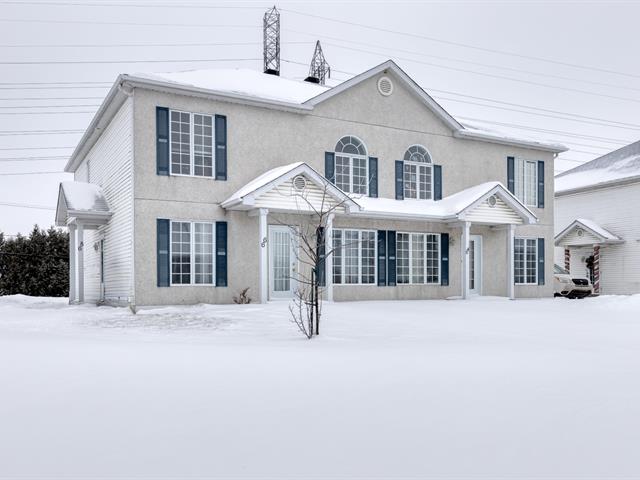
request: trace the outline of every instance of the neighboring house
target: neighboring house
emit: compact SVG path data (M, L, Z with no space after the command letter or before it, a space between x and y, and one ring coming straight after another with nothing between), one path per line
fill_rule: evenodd
M327 226L327 241L338 249L326 258L326 297L335 300L418 299L496 295L514 297L551 297L553 292L553 160L564 146L508 137L460 125L391 60L332 88L247 70L215 70L119 76L64 170L75 173L75 182L61 184L56 222L71 229L71 300L143 306L164 304L227 303L245 286L255 301L290 297L295 289L295 240L287 226L295 226L305 218L309 208L298 201L302 191L312 203L324 196L338 208Z
M640 216L637 209L640 204L640 140L558 175L555 180L556 186L555 206L556 210L556 263L563 265L573 274L589 276L592 280L595 292L605 294L627 294L640 293Z

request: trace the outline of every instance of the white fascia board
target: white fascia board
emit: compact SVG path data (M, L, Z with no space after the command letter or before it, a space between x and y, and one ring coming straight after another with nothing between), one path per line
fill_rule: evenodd
M506 138L496 135L486 134L478 132L474 132L467 130L462 127L462 128L454 132L454 137L462 139L478 140L487 142L520 147L555 153L561 153L569 150L566 146L558 144L548 144L540 142L531 141L512 138Z
M123 75L123 81L135 88L142 88L176 94L192 96L214 100L266 108L276 109L301 114L306 114L314 109L307 105L268 99L252 96L208 89L172 82L155 80L127 75Z
M64 168L65 172L73 173L88 152L96 142L104 129L110 122L128 97L128 94L123 91L122 84L122 74L116 80L94 116Z
M596 190L622 186L630 184L639 183L640 181L640 175L633 176L627 177L620 179L616 179L603 182L578 187L554 192L555 198L564 196L589 192Z
M440 216L417 214L410 214L398 212L381 212L363 210L351 213L348 215L359 218L383 219L387 219L391 220L398 219L425 221L440 222L449 222L457 220L457 216Z
M529 224L538 224L538 217L516 197L501 184L499 184L481 196L475 201L458 212L457 216L460 220L464 220L465 214L467 212L478 206L491 196L496 194L525 221Z

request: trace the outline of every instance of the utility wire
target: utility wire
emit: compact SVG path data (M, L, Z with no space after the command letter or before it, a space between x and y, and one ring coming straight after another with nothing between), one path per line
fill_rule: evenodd
M72 134L76 135L84 132L84 130L70 130L66 131L60 130L56 131L52 130L50 131L33 131L11 132L0 132L0 136L6 137L23 136L51 135L63 135Z
M221 24L169 23L153 23L131 22L115 22L105 21L83 20L57 20L49 19L45 20L41 19L22 19L0 18L0 22L7 23L34 23L57 24L80 24L103 25L132 26L148 26L171 27L181 27L192 28L196 27L213 28L247 28L254 29L258 27L257 23L253 25L231 24Z
M57 60L51 61L16 61L0 62L0 65L41 65L64 64L112 64L135 63L191 63L214 62L231 62L254 61L263 60L260 58L228 58L226 59L172 59L168 60L164 59L140 60L93 60L89 61L83 60L65 60L61 61Z
M21 109L42 108L68 108L91 107L96 107L96 108L100 106L100 104L73 104L69 105L19 105L5 106L7 105L0 106L0 109Z
M372 30L426 40L480 51L521 58L586 70L590 70L630 77L635 78L640 78L640 75L596 67L571 63L540 57L502 50L494 49L458 42L452 41L410 32L405 32L339 19L301 12L287 8L281 8L280 11L292 13L298 15L324 20L337 23L350 25Z
M195 42L193 43L130 43L108 44L92 44L88 43L84 44L0 44L0 48L111 48L164 47L182 47L237 46L248 46L263 45L263 42ZM314 41L288 41L286 42L281 42L281 45L313 45Z
M10 157L0 158L0 161L5 162L10 162L27 160L40 161L57 161L70 158L67 156L49 156L35 157L31 156L27 157Z
M69 172L59 171L42 171L40 172L18 172L4 173L0 173L0 176L12 176L31 175L54 174L66 174Z
M27 5L56 6L70 6L93 7L126 7L145 8L149 7L158 8L164 8L215 9L253 9L264 10L264 8L259 6L218 5L177 4L157 3L145 3L141 4L127 3L89 3L67 2L49 2L19 1L3 1L2 4Z
M74 146L48 146L46 147L14 147L0 148L0 150L6 151L7 150L33 150L54 149L72 149L76 147Z

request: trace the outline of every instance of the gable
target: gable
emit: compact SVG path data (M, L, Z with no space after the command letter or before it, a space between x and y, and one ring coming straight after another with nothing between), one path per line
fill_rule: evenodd
M313 111L320 115L365 123L371 125L384 125L409 131L428 132L440 135L452 136L454 129L452 124L444 120L442 115L432 109L404 79L391 70L384 70L379 73L335 93L315 105ZM392 90L391 95L385 96L378 90L378 82L383 76L391 80ZM335 86L332 92L339 88ZM454 122L452 118L446 114Z
M465 212L465 220L475 223L506 224L522 224L524 223L520 215L509 206L502 198L495 196L495 204L491 205L488 199L483 200L480 204Z
M332 197L329 193L322 188L306 175L301 175L306 181L306 185L302 191L300 191L294 187L294 179L289 179L275 186L268 191L256 197L254 205L257 208L266 208L274 210L282 210L300 212L307 212L334 209L334 213L345 213L345 206Z

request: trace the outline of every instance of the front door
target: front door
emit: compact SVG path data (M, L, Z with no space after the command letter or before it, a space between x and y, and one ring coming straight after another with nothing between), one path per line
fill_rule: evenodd
M481 294L482 264L482 237L479 235L470 235L469 258L469 294Z
M297 267L297 258L295 248L295 239L290 227L286 226L269 226L269 291L271 299L286 298L292 298L296 282L295 278Z

